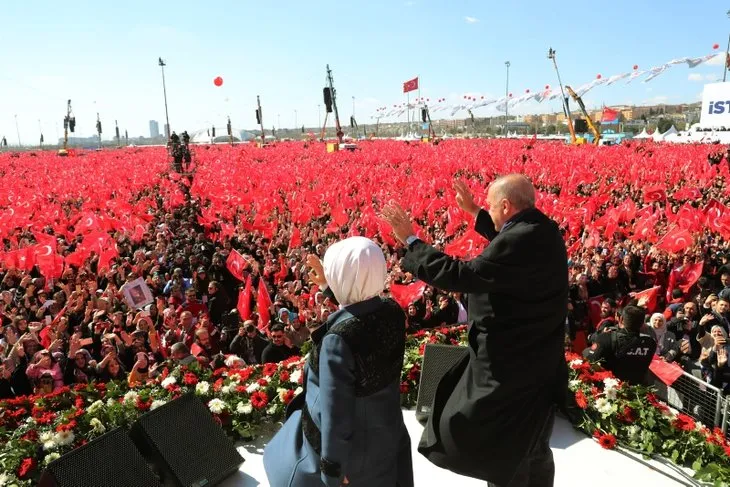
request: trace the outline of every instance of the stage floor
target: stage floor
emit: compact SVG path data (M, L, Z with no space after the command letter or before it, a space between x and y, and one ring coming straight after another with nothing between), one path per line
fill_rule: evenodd
M604 450L593 440L578 432L564 419L557 417L551 443L556 466L555 487L583 487L588 484L593 487L622 485L627 486L639 485L643 487L667 487L692 484L686 481L679 482L660 472L672 472L669 468L659 463L650 461L649 466L619 452ZM485 486L485 482L454 474L433 465L415 450L424 427L416 421L414 410L404 410L404 419L412 439L414 476L416 486L432 487L449 485L462 487ZM238 450L246 460L239 472L220 484L224 487L264 487L269 486L263 466L263 448L269 438L262 438L257 441L239 445Z

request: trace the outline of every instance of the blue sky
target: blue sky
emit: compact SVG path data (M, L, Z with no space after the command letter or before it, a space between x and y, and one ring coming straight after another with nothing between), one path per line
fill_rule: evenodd
M448 0L291 1L265 2L219 0L190 2L36 0L24 2L4 2L2 9L0 91L0 135L17 144L15 113L24 145L38 141L39 119L47 141L61 133L66 100L71 97L80 135L93 135L96 112L100 111L106 139L112 137L114 119L133 136L148 135L148 120L165 121L158 55L164 58L172 129L193 131L214 124L222 128L229 113L235 127L253 127L256 95L261 95L266 126L294 127L295 111L298 125L316 126L327 62L332 66L343 124L351 114L354 95L356 116L362 123L379 106L403 102L402 82L420 74L423 97L457 99L465 93L497 96L505 92L505 60L510 60L510 91L516 94L558 84L546 53L549 46L556 48L563 82L576 86L595 78L630 71L634 63L645 69L677 57L708 55L716 42L725 48L730 26L722 1L707 0L661 2L640 0L585 4L568 9L567 4L541 1ZM700 66L691 70L680 64L649 83L617 83L586 94L587 105L698 101L704 81L722 77L722 65ZM558 111L559 103L531 103L521 106L518 112ZM477 117L495 114L493 107L476 110ZM216 75L225 79L222 88L212 85Z

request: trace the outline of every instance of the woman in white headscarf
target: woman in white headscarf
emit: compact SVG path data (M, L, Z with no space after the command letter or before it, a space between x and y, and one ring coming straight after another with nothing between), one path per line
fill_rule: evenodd
M381 297L387 274L386 263L381 249L371 240L361 237L352 237L332 245L325 254L323 265L313 255L308 259L312 281L335 297L341 307L319 328L312 331L313 348L305 368L305 391L292 402L286 423L264 450L264 464L271 487L372 486L413 487L410 441L400 410L400 380L405 344L405 314L395 302Z
M668 362L674 361L680 353L679 345L673 332L669 331L666 324L666 318L660 313L654 313L651 317L649 323L654 333L657 344L656 354L663 358Z

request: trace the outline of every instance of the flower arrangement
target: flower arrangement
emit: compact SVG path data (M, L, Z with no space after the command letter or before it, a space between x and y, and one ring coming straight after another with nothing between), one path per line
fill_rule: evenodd
M125 382L78 384L47 395L23 397L0 402L0 486L27 486L36 484L45 465L64 454L117 427L129 427L145 412L161 406L185 393L195 393L206 403L213 417L234 441L274 432L277 422L283 420L286 405L302 390L304 358L294 357L281 363L241 368L201 369L195 365L168 370L143 385L130 389ZM712 480L717 485L730 485L730 446L718 429L711 430L683 414L675 412L657 400L649 388L626 384L575 354L566 354L570 370L570 388L582 413L580 422L576 426L595 438L605 448L614 448L618 445L648 455L661 455L680 465L691 465L699 479ZM465 325L416 332L408 337L401 381L402 405L411 407L416 401L422 354L427 343L464 345L466 340Z

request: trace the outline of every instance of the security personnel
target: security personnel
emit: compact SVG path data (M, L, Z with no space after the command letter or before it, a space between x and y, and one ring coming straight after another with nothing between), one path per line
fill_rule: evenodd
M584 357L593 362L601 362L605 369L612 371L617 378L632 384L647 384L647 372L657 347L656 341L649 335L641 332L645 317L645 310L637 306L626 306L619 318L619 330L601 334L596 339L595 343L583 352Z

